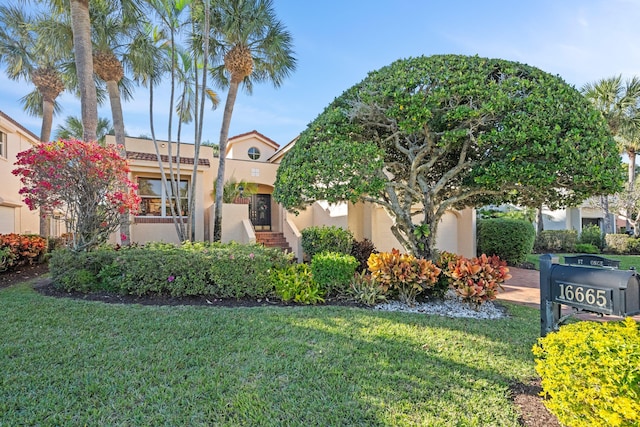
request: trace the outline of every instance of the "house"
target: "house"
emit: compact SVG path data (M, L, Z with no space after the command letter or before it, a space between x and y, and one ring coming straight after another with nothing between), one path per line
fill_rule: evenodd
M259 242L278 245L293 251L302 260L301 231L308 226L332 225L350 229L357 240L369 238L380 252L402 247L390 231L393 221L383 208L375 205L345 203L334 205L322 201L316 202L298 215L290 214L272 199L273 187L278 167L284 155L296 143L295 139L283 147L256 130L229 138L225 154L225 181L232 179L257 184L258 193L246 198L247 204L224 204L222 240L244 243ZM167 196L161 185L161 172L152 140L126 137L126 148L132 179L138 183L140 196L142 200L140 212L131 219L131 241L136 242L159 241L177 242L177 236L167 202ZM196 205L195 220L196 240L211 240L213 233L214 199L212 195L219 162L212 147L201 146L196 171ZM471 257L476 255L475 210L469 208L459 211L450 211L445 214L438 229L437 248ZM180 178L185 200L194 168L194 146L182 143L180 157ZM158 141L158 146L165 172L169 170L169 156L175 157L177 145L173 143ZM114 136L107 136L107 143L114 144Z
M39 211L30 211L23 201L19 191L21 187L20 179L11 173L15 167L16 155L20 152L28 149L39 142L39 138L0 110L0 230L0 234L18 233L23 234L39 234L40 228Z
M604 230L605 222L605 212L599 207L595 206L587 201L579 206L563 209L551 210L546 207L542 208L543 230L576 230L579 234L583 228L593 225L599 226L604 232L611 233L615 233L614 229ZM617 231L621 226L624 227L624 220L621 221L619 217L609 212L609 222L611 229L615 226Z

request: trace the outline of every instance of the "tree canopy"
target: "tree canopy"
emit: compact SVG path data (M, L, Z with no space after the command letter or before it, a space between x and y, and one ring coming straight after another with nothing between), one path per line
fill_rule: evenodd
M284 157L276 178L274 198L293 212L317 200L373 202L384 207L396 220L391 230L408 251L424 256L432 256L438 223L448 209L506 202L537 208L542 202L552 207L575 205L592 195L613 193L620 189L623 173L616 145L601 114L574 88L561 79L531 66L505 60L455 55L439 55L400 60L372 73L333 101L303 132L294 146Z

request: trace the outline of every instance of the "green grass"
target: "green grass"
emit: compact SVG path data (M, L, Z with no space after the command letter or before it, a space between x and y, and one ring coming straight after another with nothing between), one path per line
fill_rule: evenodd
M539 333L539 311L507 303L511 318L497 320L454 319L420 314L385 312L336 306L244 308L164 307L133 305L114 305L41 296L25 284L0 290L0 426L28 425L193 426L358 426L518 426L518 412L508 398L508 385L513 381L524 381L535 376L531 348Z
M595 255L600 256L609 259L616 260L620 260L620 265L619 269L623 270L627 270L631 267L634 267L638 270L640 270L640 256L636 255L625 255L605 254ZM526 261L534 264L536 269L539 270L539 258L541 254L528 254ZM552 254L555 256L559 256L559 263L564 263L564 256L574 256L579 254L562 253L564 254Z

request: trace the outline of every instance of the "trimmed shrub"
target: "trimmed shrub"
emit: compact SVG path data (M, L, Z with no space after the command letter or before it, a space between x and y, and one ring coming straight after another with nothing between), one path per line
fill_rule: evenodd
M258 298L270 296L273 292L273 288L268 281L271 269L283 268L291 263L293 254L286 254L277 248L268 248L261 245L244 245L234 243L211 249L211 262L209 271L210 277L214 285L214 294L220 297L226 297L239 298L243 297Z
M311 262L311 269L313 278L329 295L334 294L344 294L347 290L355 274L358 263L356 259L352 256L334 252L324 252L315 255Z
M628 249L628 253L631 254L636 255L640 254L640 238L636 238L633 237L629 238L627 247Z
M577 243L575 249L577 253L592 254L599 254L601 253L600 249L596 246L592 244L588 243Z
M275 289L275 294L285 302L293 301L304 304L316 304L324 301L324 292L318 284L313 279L311 270L307 264L297 264L279 269L274 269L270 275L270 282Z
M79 253L63 249L54 252L50 264L50 269L54 283L68 291L75 290L84 292L102 289L133 295L164 294L179 297L193 295L209 295L220 298L267 297L273 295L273 288L269 282L269 271L289 265L292 257L277 249L256 245L189 243L180 246L164 243L151 243L144 246L135 246L119 248L102 247L90 252ZM87 272L77 276L80 269Z
M395 248L390 252L385 252L371 255L368 261L369 270L371 271L372 277L386 292L390 289L397 291L398 295L400 301L408 305L414 305L418 294L433 287L436 283L441 270L429 260L419 259L412 255L408 254L402 254Z
M632 239L631 237L625 234L605 234L605 242L607 251L618 254L626 254L630 252L629 244Z
M374 243L366 238L361 241L353 240L352 245L351 253L359 263L358 270L360 272L368 270L367 262L369 257L372 253L377 253Z
M579 243L586 244L591 244L599 249L603 249L605 243L602 232L601 228L597 225L590 225L583 228L581 233L579 237ZM576 251L582 252L576 248Z
M495 219L486 219L478 221L478 253L498 256L511 265L516 265L525 261L528 254L532 252L535 238L535 229L529 221L501 218Z
M451 261L445 273L449 279L450 286L463 301L479 306L485 302L490 301L495 299L504 282L511 278L506 262L502 260L497 256L487 257L484 253L480 257L469 259L460 256L456 261Z
M573 230L545 230L537 234L533 250L537 253L545 253L566 252L571 253L575 252L575 246L578 238L577 231Z
M118 255L110 265L105 267L101 273L100 278L104 287L126 294L141 295L165 294L178 297L190 295L213 295L213 287L207 275L211 262L205 254L201 252L186 253L181 248L175 247L161 249L149 247L133 247L118 251Z
M55 250L51 255L49 263L49 269L54 286L63 289L68 292L73 291L90 292L90 291L102 289L100 277L98 277L103 267L112 265L117 255L116 250L112 247L104 246L96 249L90 252L76 252L66 248Z
M640 340L640 330L637 323L630 317L621 322L591 322L585 321L563 326L557 331L539 339L533 350L536 370L541 377L543 392L546 396L545 405L555 415L562 424L575 427L600 426L640 426Z
M342 228L334 226L314 226L303 229L301 233L302 235L301 244L307 260L311 261L316 254L324 252L336 252L346 254L350 254L352 249L353 236L351 232Z

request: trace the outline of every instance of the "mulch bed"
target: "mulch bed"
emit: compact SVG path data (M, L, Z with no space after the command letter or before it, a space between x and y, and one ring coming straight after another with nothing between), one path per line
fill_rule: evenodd
M130 295L119 295L103 292L97 292L86 294L74 292L70 293L56 289L48 278L44 278L34 282L34 289L42 294L55 297L63 297L104 302L108 303L155 305L191 305L235 307L284 306L280 301L273 301L266 299L257 301L253 300L215 299L203 297L175 298L167 296L155 297L141 297ZM562 427L556 417L550 413L543 404L543 400L539 394L541 390L539 379L533 379L527 383L517 382L510 385L510 398L519 409L520 413L520 424L525 427ZM15 270L0 273L0 289L29 280L37 279L48 273L48 266L44 265L23 266ZM339 300L333 300L327 302L334 305L353 305L355 304Z

